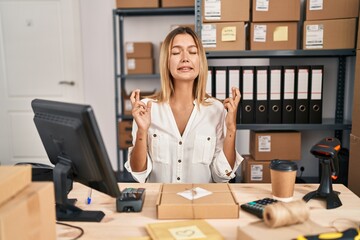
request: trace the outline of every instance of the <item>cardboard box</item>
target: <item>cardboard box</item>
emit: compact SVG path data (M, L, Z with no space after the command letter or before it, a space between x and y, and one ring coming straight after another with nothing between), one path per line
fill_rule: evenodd
M250 34L250 50L296 50L298 45L298 22L264 22L262 23L251 23Z
M335 0L330 0L316 1L306 0L306 11L305 20L321 20L334 19L353 18L357 18L359 13L359 0L347 0L343 1Z
M118 122L118 127L119 131L118 136L119 148L122 149L127 149L132 146L132 121L128 120L130 121L122 121Z
M360 49L360 27L359 29L360 23L360 18L358 18L358 23L357 27L358 25L357 34L357 43L356 48L359 49Z
M165 8L174 7L194 7L195 5L195 1L193 0L161 0L161 7Z
M321 226L316 223L311 221L312 220L308 220L303 223L283 227L275 228L271 228L266 225L264 221L257 221L238 228L237 240L247 240L266 239L287 240L292 239L296 239L300 236L309 235L315 235L321 233L330 232L334 232L334 229Z
M153 56L153 44L150 42L126 42L125 44L126 56L128 59L131 58L152 58Z
M209 219L232 218L239 218L239 204L232 191L231 186L227 183L212 183L208 184L162 184L157 201L157 215L158 219ZM178 193L186 191L195 199L188 199L178 194ZM211 194L197 199L196 196L200 195L202 191L210 191Z
M360 50L357 50L356 53L355 73L354 82L353 100L352 119L352 128L351 133L356 136L360 136Z
M316 50L321 49L350 49L355 48L356 30L357 19L353 18L349 19L327 20L304 21L303 32L303 49L309 50L314 49Z
M275 159L284 160L301 160L301 132L291 131L250 131L250 153L255 160L271 160Z
M224 23L204 23L202 26L201 36L203 45L206 51L234 51L245 50L245 26L244 22L228 22Z
M116 7L119 8L157 8L160 6L159 1L160 0L116 0Z
M54 194L54 187L52 182L33 182L27 187L13 198L0 206L0 240L21 239L28 239L47 240L56 239L56 228L55 224L56 220Z
M360 197L360 183L359 179L360 165L360 136L355 136L357 135L350 134L350 142L349 163L349 167L348 184L348 188L353 192L359 197Z
M129 58L128 57L126 67L127 65L127 73L130 74L153 74L154 72L154 59L152 58Z
M270 170L270 161L255 161L251 155L243 155L244 159L241 165L242 177L242 182L247 183L271 183Z
M32 175L32 170L30 165L26 165L22 166L0 166L0 187L1 191L0 198L0 206L13 197L25 188L31 183Z
M266 22L287 21L285 22L294 21L300 21L300 0L274 0L266 1L252 0L252 22Z
M202 0L202 20L204 23L209 22L246 22L250 20L250 0L228 0L224 1Z

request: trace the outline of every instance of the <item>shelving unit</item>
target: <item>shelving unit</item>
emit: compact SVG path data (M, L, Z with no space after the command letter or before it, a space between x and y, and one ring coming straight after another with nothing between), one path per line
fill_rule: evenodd
M121 120L131 120L132 116L122 114L124 111L124 103L122 100L122 94L121 90L125 88L125 80L150 79L160 79L159 74L139 75L125 75L125 64L124 41L124 22L126 17L155 16L174 16L195 15L195 10L192 6L188 8L163 8L141 9L113 9L113 31L114 41L113 39L114 47L114 67L115 75L114 73L115 85L115 111L116 115L115 119L116 127L116 134L118 134L118 122ZM119 141L117 136L117 169L122 171L123 167L120 160L121 152L122 152L123 159L126 159L127 151L119 149Z

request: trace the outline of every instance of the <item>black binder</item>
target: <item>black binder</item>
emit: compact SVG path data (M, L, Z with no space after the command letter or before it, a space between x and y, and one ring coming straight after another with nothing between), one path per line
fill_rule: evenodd
M240 82L241 68L239 67L229 67L228 70L228 82L227 90L228 88L227 95L228 93L227 97L232 97L232 95L231 88L234 87L238 88L240 91ZM237 116L236 123L239 124L240 122L240 112L241 108L239 104L237 111Z
M282 67L280 66L270 66L269 73L269 106L268 110L269 114L268 118L268 122L272 124L277 124L282 122L282 113L281 98L282 80L283 76L282 71Z
M221 100L224 100L226 97L226 92L227 90L226 85L227 74L226 67L216 67L215 74L215 97Z
M323 79L324 71L323 66L311 66L310 79L311 77L310 94L309 116L309 123L322 123L322 110L323 110L322 106L323 92L322 94L323 84Z
M295 121L295 75L296 67L292 66L284 66L283 71L282 93L282 123L294 123Z
M241 109L240 113L241 117L241 123L245 124L254 123L254 116L255 118L254 111L254 67L242 67L241 72L241 92L242 96L241 101Z
M296 107L295 116L295 123L309 123L309 97L310 75L310 67L308 66L298 66L295 80L296 86L295 85L296 90L295 95L295 109Z
M255 119L255 123L268 123L268 75L269 77L268 71L268 67L266 66L257 66L255 69Z
M214 71L213 67L209 67L208 70L208 76L206 84L206 93L212 96L216 96L214 94L213 82L214 76Z

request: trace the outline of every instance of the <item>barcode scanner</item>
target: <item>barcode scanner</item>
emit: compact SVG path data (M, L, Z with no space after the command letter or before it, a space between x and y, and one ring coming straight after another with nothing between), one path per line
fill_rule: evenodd
M315 157L319 159L321 166L321 176L319 188L315 191L310 192L306 194L302 199L306 202L313 198L322 198L326 200L326 208L329 209L340 207L342 204L339 198L339 192L333 191L332 184L332 179L336 179L339 174L339 167L338 152L340 151L341 147L340 141L337 139L332 137L328 137L323 139L317 143L312 147L310 151Z

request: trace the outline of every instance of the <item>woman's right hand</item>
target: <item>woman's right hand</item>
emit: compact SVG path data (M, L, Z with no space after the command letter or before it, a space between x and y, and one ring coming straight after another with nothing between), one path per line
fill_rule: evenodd
M151 122L151 108L152 102L153 101L149 100L146 105L144 102L140 101L140 89L137 89L132 92L130 96L130 100L132 105L132 115L134 119L135 120L139 130L142 130L146 131L149 129Z

